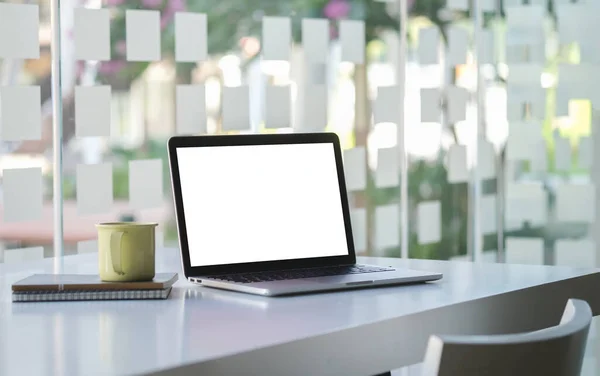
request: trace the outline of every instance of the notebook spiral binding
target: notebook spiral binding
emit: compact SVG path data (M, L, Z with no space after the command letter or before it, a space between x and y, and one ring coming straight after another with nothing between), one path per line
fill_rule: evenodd
M119 290L115 291L99 290L60 291L62 292L50 291L41 291L13 292L12 297L12 302L31 302L54 301L73 301L106 300L140 300L167 299L170 293L172 288L170 287L164 289L150 290Z

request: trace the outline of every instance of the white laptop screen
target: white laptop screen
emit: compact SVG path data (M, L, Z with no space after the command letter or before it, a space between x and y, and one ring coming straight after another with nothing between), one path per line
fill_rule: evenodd
M177 148L177 153L183 206L191 266L205 266L348 255L348 250L333 143L312 143L305 144L222 146Z

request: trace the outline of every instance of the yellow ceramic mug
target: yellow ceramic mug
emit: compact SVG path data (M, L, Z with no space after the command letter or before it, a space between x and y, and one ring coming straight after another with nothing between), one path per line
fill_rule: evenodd
M97 224L98 234L99 272L101 280L116 282L153 280L155 273L155 233L156 223L115 222Z

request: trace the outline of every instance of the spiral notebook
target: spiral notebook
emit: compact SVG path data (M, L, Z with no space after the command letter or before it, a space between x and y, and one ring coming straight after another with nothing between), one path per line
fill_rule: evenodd
M152 281L138 282L104 282L96 275L74 275L36 274L12 284L12 302L68 301L111 300L136 300L167 299L171 291L173 285L178 279L177 273L164 273L156 275Z
M71 291L51 292L47 291L31 292L13 292L12 297L12 302L30 302L53 301L79 301L102 300L142 300L167 299L170 293L172 288L170 287L160 290L129 290L107 291L94 291L90 290L76 291Z

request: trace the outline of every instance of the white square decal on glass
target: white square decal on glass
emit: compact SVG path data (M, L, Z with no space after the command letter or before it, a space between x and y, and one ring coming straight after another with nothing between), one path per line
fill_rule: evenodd
M155 235L155 245L156 249L159 249L164 248L165 240L165 236L164 232L160 226L156 228Z
M439 122L441 114L441 108L440 93L439 89L428 88L426 89L421 89L421 122Z
M490 30L481 30L481 37L479 42L480 46L478 50L479 55L478 57L479 61L483 64L493 64L495 55L494 51L495 45L494 33Z
M516 6L516 1L513 0L513 6L505 4L505 11L507 22L507 27L509 28L513 27L517 29L533 30L542 28L544 16L546 12L546 6L532 5L522 6L524 1L518 0L520 4Z
M0 139L7 141L39 140L41 137L41 107L40 86L6 86L0 88Z
M577 95L573 95L566 89L559 84L556 90L556 94L555 115L557 117L569 117L569 104L571 99Z
M448 173L447 178L449 183L462 183L468 181L469 173L467 165L467 151L466 146L462 145L451 145L448 151Z
M578 166L583 169L591 169L593 165L593 146L591 137L583 137L579 139L578 154Z
M327 63L313 63L309 62L305 65L306 79L305 83L309 88L313 85L325 85L327 82Z
M562 239L557 239L555 245L555 265L562 266L566 266L580 268L589 268L596 267L596 247L594 241L587 239L576 240Z
M363 252L367 251L367 218L366 209L363 208L351 209L351 219L353 238L356 253Z
M185 12L177 12L175 15L175 58L177 62L195 62L207 60L207 21L206 14Z
M593 87L589 79L590 75L595 73L596 67L590 64L580 64L576 65L570 64L559 64L559 89L565 89L570 95L572 91L579 92L586 92L588 87Z
M513 64L509 66L509 74L507 79L508 87L511 88L515 87L515 95L519 90L537 89L541 87L541 78L544 67L539 64Z
M110 42L110 14L108 9L96 9L76 8L74 11L74 30L75 58L79 60L89 60L106 61L111 59Z
M465 262L471 262L472 260L471 256L469 255L456 255L458 256L453 256L449 259L450 261Z
M177 134L190 135L205 134L207 131L207 118L206 109L205 86L200 84L198 85L177 85L176 90L176 112Z
M580 39L584 34L587 29L583 23L588 18L586 14L589 10L585 7L579 4L572 4L570 0L568 4L560 4L556 1L555 9L559 26L558 29L561 44L567 44L581 41Z
M262 22L262 56L263 60L273 60L286 61L290 59L291 47L291 21L289 17L272 17L264 16Z
M358 147L346 150L345 150L343 154L344 174L345 172L346 187L347 191L360 191L366 189L366 176L367 172L366 155L366 150L362 147Z
M418 50L418 55L420 64L425 65L429 65L438 64L439 60L440 34L438 27L427 27L419 29Z
M79 215L87 215L107 213L111 211L113 203L113 188L112 163L102 163L89 165L81 164L77 165L76 177L77 207Z
M466 89L461 87L451 86L447 90L446 98L447 104L447 112L448 122L452 124L457 122L466 120L466 109L468 97L468 93Z
M26 168L22 169L7 169L3 171L3 203L4 213L3 218L4 222L20 222L40 220L42 218L43 196L43 189L42 172L41 168Z
M399 206L392 204L390 205L376 207L375 214L375 247L377 251L379 251L399 245L400 237Z
M506 160L513 161L524 160L528 161L534 158L536 153L536 151L531 146L543 142L542 135L542 125L537 122L515 122L510 123L509 132L506 149Z
M396 187L399 186L399 160L400 156L398 147L394 147L392 148L382 148L378 150L377 165L375 177L375 183L377 187L382 188Z
M349 20L342 20L339 25L341 46L341 61L359 64L363 64L365 59L365 25L363 21Z
M144 62L159 61L161 57L160 24L160 12L152 10L126 10L126 38L127 60L134 62Z
M566 171L570 170L571 166L571 147L569 139L564 138L557 135L554 138L555 154L555 165L556 169L562 171Z
M480 140L478 147L478 162L479 176L483 179L491 179L496 177L496 153L493 144L486 140Z
M531 91L533 92L529 96L529 101L531 116L536 119L543 119L546 115L546 101L547 97L546 90L542 88L537 88Z
M397 124L400 120L400 110L399 95L401 89L397 86L383 86L378 88L377 95L374 105L374 118L375 124L384 123L393 123Z
M223 87L223 92L222 96L223 100L222 106L223 118L223 129L227 131L241 131L250 129L249 101L250 99L248 86L242 86L238 87Z
M305 60L311 63L325 63L328 61L329 45L329 20L325 19L316 19L304 18L302 21L302 43L304 51Z
M537 238L525 238L507 237L505 242L506 256L506 263L513 264L523 264L544 265L544 244L543 239Z
M507 120L510 122L515 121L523 121L525 114L525 103L521 100L517 98L509 92L507 92L508 97L506 101Z
M10 249L4 250L4 263L10 264L15 263L31 261L40 260L44 258L44 247L27 247L29 248Z
M497 7L497 0L479 0L481 4L481 7L482 11L487 12L491 12L496 11Z
M542 119L546 110L545 99L545 90L541 88L534 88L518 86L509 86L507 94L507 116L509 121L521 121L525 115L525 106L528 105L529 107L530 116L535 119Z
M111 124L111 86L77 86L75 89L75 112L76 134L79 137L110 136Z
M482 252L481 258L481 262L486 263L497 263L498 261L498 252L494 250L490 251L486 251Z
M469 35L467 29L460 27L456 26L452 26L448 28L448 63L452 66L466 64L467 51L468 49Z
M497 229L497 224L496 217L497 219L496 201L496 195L485 195L481 197L481 230L482 234L486 235L496 233Z
M429 202L422 202L418 204L417 215L417 231L418 243L423 244L438 243L441 239L441 205L440 201L431 201Z
M265 96L265 128L286 128L291 127L291 93L290 86L267 86Z
M518 229L523 223L527 222L532 226L541 226L547 223L548 219L548 194L540 184L536 183L509 183L506 190L505 213L505 219L507 226L511 226L516 225Z
M38 59L40 56L39 31L39 5L23 4L0 3L0 59Z
M446 5L447 8L452 10L456 10L465 11L469 10L469 0L447 0Z
M577 222L594 223L596 215L595 216L596 189L594 185L590 184L562 184L558 186L556 196L556 214L558 221L569 222Z
M303 120L299 127L302 131L324 131L327 125L328 117L328 102L327 85L308 85L305 87L304 108L302 115Z
M579 43L580 53L580 58L582 63L594 64L598 64L600 61L600 55L598 52L595 41L591 42L587 40Z
M134 209L140 209L157 208L162 206L164 201L163 192L163 168L161 159L154 159L152 160L135 160L129 162L129 198L131 205Z
M533 154L530 160L530 170L533 172L546 172L548 169L548 159L547 148L546 144L544 141L531 144L530 147Z
M82 254L97 253L98 251L98 241L94 239L94 240L81 241L77 243L77 252L78 254Z

